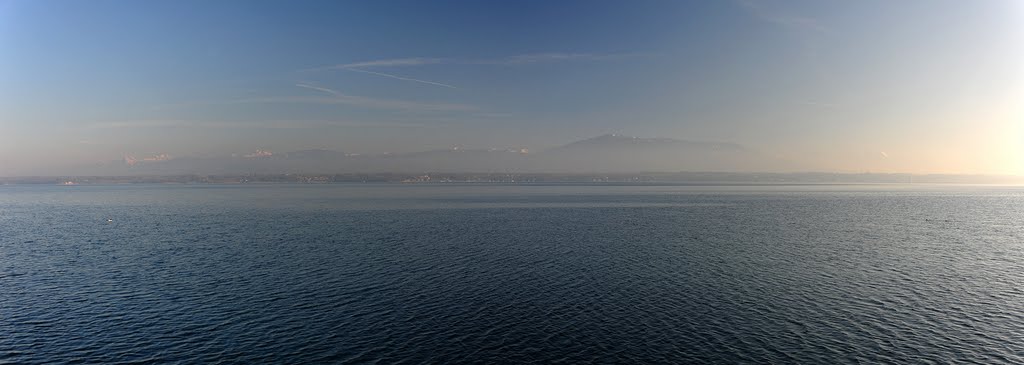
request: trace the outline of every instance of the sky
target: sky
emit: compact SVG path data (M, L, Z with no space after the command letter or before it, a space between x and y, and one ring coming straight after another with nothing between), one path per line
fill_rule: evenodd
M1011 0L713 1L106 1L0 1L0 176L59 172L61 167L120 159L124 155L207 156L267 150L331 149L350 153L410 152L454 147L544 149L607 133L737 143L774 161L755 168L761 171L794 171L1024 174L1024 2Z

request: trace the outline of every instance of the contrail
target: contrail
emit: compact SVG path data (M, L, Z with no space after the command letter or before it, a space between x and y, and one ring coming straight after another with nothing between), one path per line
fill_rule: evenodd
M443 104L421 103L398 100L378 99L357 96L351 95L347 95L332 89L303 83L296 83L294 86L317 91L329 94L334 98L327 98L329 101L347 104L378 108L387 108L406 109L436 111L472 111L479 109L471 105L453 104ZM272 102L276 99L268 99Z
M334 90L330 89L306 84L299 83L295 85L295 86L319 91L334 95L335 96L342 97L346 97L347 95L342 94Z
M372 67L416 66L418 65L439 64L444 63L446 59L436 58L428 58L419 57L415 58L389 59L352 63L334 66L336 68L341 68L345 69L349 68Z
M403 77L395 75L365 70L352 68L342 68L345 70L349 71L365 73L396 79L405 81L409 81L416 82L455 89L456 87L451 85L429 81L411 78Z

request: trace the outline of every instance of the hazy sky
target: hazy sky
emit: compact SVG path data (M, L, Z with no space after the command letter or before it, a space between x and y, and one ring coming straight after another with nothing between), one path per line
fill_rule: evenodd
M356 153L403 152L451 147L524 147L536 150L606 133L739 143L785 163L762 167L767 171L813 170L855 172L1024 173L1024 2L1015 0L829 1L347 1L0 1L0 175L25 174L54 166L119 159L123 153L165 153L180 156L324 148Z

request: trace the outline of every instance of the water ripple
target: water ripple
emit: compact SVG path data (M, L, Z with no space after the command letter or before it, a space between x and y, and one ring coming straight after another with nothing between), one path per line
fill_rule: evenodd
M903 362L1024 363L1024 194L1020 191L800 191L732 192L615 189L574 194L561 188L534 187L510 194L507 186L492 194L433 193L428 189L402 192L400 200L385 198L396 187L354 189L382 201L378 207L340 186L301 190L291 187L193 189L152 186L74 190L75 199L63 202L70 192L53 188L0 192L0 363L161 363L165 362L290 363L597 363L858 363Z

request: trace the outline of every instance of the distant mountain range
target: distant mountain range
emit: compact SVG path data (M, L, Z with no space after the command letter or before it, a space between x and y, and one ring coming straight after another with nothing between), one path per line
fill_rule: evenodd
M742 146L733 143L713 142L704 142L686 141L669 138L645 138L626 136L614 134L607 134L587 139L573 142L563 146L555 148L554 150L562 150L598 148L606 149L609 148L620 148L625 149L629 148L662 149L672 148L679 149L710 150L727 151L725 150L740 151L744 149Z
M756 156L740 145L732 143L677 140L669 138L643 138L609 134L567 144L543 152L543 161L533 167L546 171L591 172L678 171L733 171L746 170L747 166Z
M469 149L457 148L398 154L348 154L337 151L317 149L278 153L262 150L250 154L212 157L172 157L165 156L141 158L127 157L123 160L93 167L96 171L81 171L87 174L108 175L292 173L413 172L569 172L574 173L712 171L745 171L757 166L750 166L758 157L739 144L719 142L687 141L668 138L642 138L608 134L533 153L523 149Z

